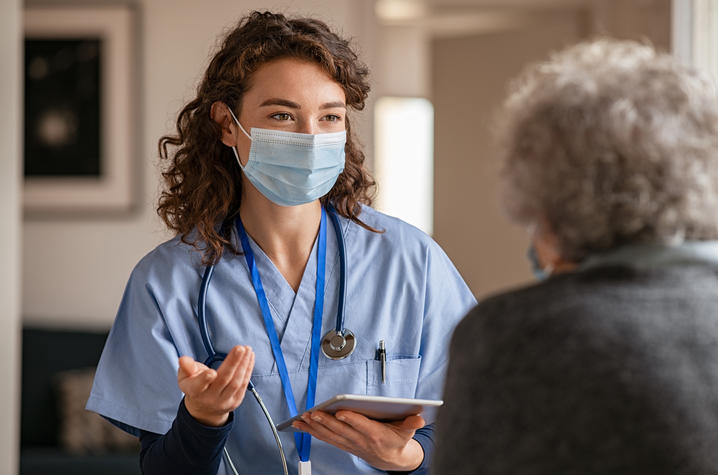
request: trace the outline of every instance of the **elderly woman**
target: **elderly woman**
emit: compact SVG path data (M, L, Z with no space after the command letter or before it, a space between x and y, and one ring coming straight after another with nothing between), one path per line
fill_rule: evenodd
M715 85L693 69L638 43L601 40L574 46L529 69L517 80L506 103L502 130L505 203L511 218L530 229L537 269L547 277L539 283L489 298L466 317L454 333L445 392L445 408L438 420L438 448L433 469L439 474L718 474L718 98Z

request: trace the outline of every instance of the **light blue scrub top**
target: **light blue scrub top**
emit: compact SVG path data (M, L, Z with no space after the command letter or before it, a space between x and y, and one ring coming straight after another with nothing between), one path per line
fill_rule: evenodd
M441 399L449 351L447 347L455 325L477 302L446 254L428 235L405 223L364 206L360 220L385 233L373 233L339 216L346 244L347 274L345 325L357 338L356 350L346 359L333 361L320 354L316 398L317 403L341 393ZM115 321L100 360L87 408L122 424L127 431L138 433L137 429L163 434L170 429L183 395L177 386L178 356L187 355L201 362L207 357L197 324L197 298L203 270L200 253L176 238L157 247L139 262L130 277ZM276 424L289 417L279 376L244 257L225 253L216 266L207 297L207 318L216 351L226 352L236 344L251 345L256 355L252 380ZM250 240L278 333L298 407L305 408L316 275L316 242L296 294L260 247ZM249 392L235 414L235 423L226 447L240 473L263 474L281 473L281 464L270 428L256 401ZM359 458L313 438L310 458L314 474L361 473L381 473ZM326 290L322 335L335 327L339 281L339 253L334 231L327 232ZM280 433L291 473L297 473L298 456L292 432ZM380 363L375 357L380 339L385 340L387 356L386 383L382 384ZM231 474L223 459L218 474Z

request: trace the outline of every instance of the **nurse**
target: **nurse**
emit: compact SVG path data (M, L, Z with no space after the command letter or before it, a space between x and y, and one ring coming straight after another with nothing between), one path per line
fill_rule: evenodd
M349 110L362 110L368 94L367 71L347 42L318 20L255 12L245 18L228 34L212 59L193 99L178 115L177 134L163 137L158 145L166 164L158 214L177 237L157 247L139 262L132 273L99 364L88 407L141 439L141 466L144 474L282 474L282 467L273 435L262 410L246 389L250 381L276 423L340 393L440 399L450 336L456 324L476 301L441 248L420 230L370 208L373 183L363 166L364 156L350 126ZM335 415L305 412L295 427L305 434L280 433L290 473L340 474L402 472L426 473L433 446L433 421L415 415L394 423L381 423L346 410ZM333 346L321 341L339 330L344 338ZM212 266L211 282L203 286L208 264ZM220 358L212 363L206 339ZM199 315L203 316L208 331L200 332ZM334 318L343 307L343 318ZM379 357L382 345L387 358Z

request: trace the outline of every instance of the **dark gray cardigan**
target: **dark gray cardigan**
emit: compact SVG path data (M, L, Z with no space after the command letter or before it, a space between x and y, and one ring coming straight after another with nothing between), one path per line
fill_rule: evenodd
M437 449L433 466L435 474L525 474L540 475L583 474L718 474L718 266L693 263L641 270L620 265L606 266L554 277L539 284L490 298L476 307L456 329L451 345L451 357L445 388L445 405L439 416Z

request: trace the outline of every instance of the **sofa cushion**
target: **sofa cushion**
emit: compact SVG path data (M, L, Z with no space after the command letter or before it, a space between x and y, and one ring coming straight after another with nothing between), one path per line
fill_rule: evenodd
M22 348L21 429L21 447L58 446L59 423L57 398L54 386L56 373L71 369L92 367L97 365L107 334L106 332L79 331L25 327L23 331Z
M95 413L85 410L85 404L89 397L95 373L95 367L89 368L69 370L55 374L59 421L59 437L60 447L72 453L132 452L137 454L140 448L138 439L126 433Z

